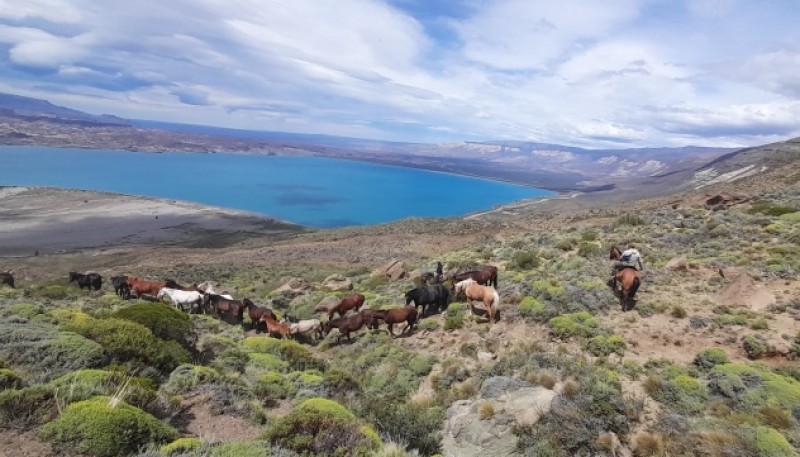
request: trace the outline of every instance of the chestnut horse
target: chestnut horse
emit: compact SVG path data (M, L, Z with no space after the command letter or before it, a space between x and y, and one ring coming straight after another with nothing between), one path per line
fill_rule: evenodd
M128 277L126 281L130 288L130 292L134 293L137 297L141 297L144 293L154 297L158 295L160 289L166 286L166 281L149 281L143 280L137 277Z
M369 310L365 310L347 317L342 317L330 320L323 324L323 335L326 337L333 327L339 329L339 334L337 338L337 343L343 335L347 337L348 342L351 342L350 333L357 331L367 324L371 321Z
M344 317L347 312L352 309L358 312L360 308L365 302L365 296L359 293L355 293L345 297L337 304L328 309L328 314L329 320L333 318L334 314L338 313L340 317Z
M269 314L266 313L261 316L260 321L266 325L268 335L278 334L282 338L289 338L291 334L291 330L288 324L281 323L271 317Z
M407 331L411 332L417 321L418 315L417 309L415 305L407 305L403 307L384 310L363 310L370 318L370 327L377 328L376 319L383 320L387 325L390 335L395 336L393 332L393 325L402 322L406 322L406 327L401 331L401 335Z
M251 320L250 329L255 329L256 333L260 333L260 329L258 325L264 315L269 315L271 319L277 321L277 317L271 309L257 306L249 299L246 298L242 300L243 305L247 311L249 316Z
M610 280L608 284L612 289L615 295L619 298L621 308L623 312L633 309L636 303L634 297L640 286L642 280L641 273L634 267L626 266L616 272L615 277L616 283L620 284L620 288L615 288L614 284L614 280ZM621 252L616 246L612 246L610 251L609 260L621 261Z
M498 284L498 271L496 267L488 265L480 269L452 275L451 279L452 279L454 285L457 283L467 279L472 279L476 282L481 285L491 286L496 288Z
M455 293L456 295L462 291L465 293L470 308L474 310L473 301L479 301L483 303L489 317L490 324L496 322L498 317L497 313L500 302L500 297L498 293L493 287L480 285L473 279L466 279L455 284Z

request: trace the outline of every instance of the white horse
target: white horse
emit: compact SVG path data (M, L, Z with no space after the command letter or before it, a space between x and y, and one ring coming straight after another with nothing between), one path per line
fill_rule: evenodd
M290 323L290 334L305 333L312 331L316 332L315 333L315 337L319 339L323 338L322 331L322 325L319 319L308 319L306 320L301 320L295 323Z
M191 311L193 305L200 306L203 300L203 293L196 291L186 291L164 287L162 287L159 291L156 298L160 300L166 295L168 295L178 310L185 311L183 306L187 304L189 305L189 311Z
M224 298L231 300L234 298L229 294L219 294L214 290L213 285L210 281L206 281L196 286L200 291L212 295L219 295Z
M455 286L455 295L458 295L463 290L465 294L470 307L473 311L477 308L473 305L473 301L481 302L488 315L490 324L496 322L497 313L500 302L500 297L498 293L493 287L480 285L474 280L470 278L459 282Z

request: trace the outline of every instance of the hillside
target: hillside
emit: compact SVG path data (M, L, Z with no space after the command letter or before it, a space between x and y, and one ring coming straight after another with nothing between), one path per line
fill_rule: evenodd
M0 426L0 442L20 455L57 455L79 451L101 455L122 454L148 456L317 455L435 455L659 456L663 455L794 456L800 448L800 370L795 359L800 350L800 231L800 167L795 140L737 153L690 171L725 177L698 188L687 185L682 193L600 208L579 197L500 210L468 219L419 220L302 234L281 240L252 239L222 248L136 246L4 260L0 270L13 269L17 288L0 287ZM162 303L117 297L109 278L121 273L154 279L171 278L185 285L210 280L217 288L297 318L312 318L315 305L347 294L348 281L372 309L403 306L405 292L419 284L418 273L433 270L439 260L449 273L489 264L498 266L501 320L492 325L470 312L462 296L442 311L422 318L412 333L392 339L385 330L362 329L340 342L335 329L319 342L310 336L287 342L251 330L248 313L240 326L203 314L187 314ZM625 313L605 283L610 271L608 247L634 241L645 257L645 273L634 310ZM66 280L70 270L96 270L106 279L100 291L81 290ZM125 428L135 421L140 430L126 442L100 427L85 429L77 425L99 417Z

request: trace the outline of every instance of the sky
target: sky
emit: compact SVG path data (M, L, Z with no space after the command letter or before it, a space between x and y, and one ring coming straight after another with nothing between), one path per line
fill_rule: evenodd
M433 142L517 140L600 148L658 146L749 146L800 137L800 0L119 0L0 0L0 92L43 98L57 104L97 114L244 129L323 134L396 141Z

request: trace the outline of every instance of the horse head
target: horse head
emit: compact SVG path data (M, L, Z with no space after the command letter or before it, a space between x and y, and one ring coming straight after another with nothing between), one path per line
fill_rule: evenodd
M621 256L621 251L616 247L618 246L612 246L610 250L609 259L610 260L618 260Z

